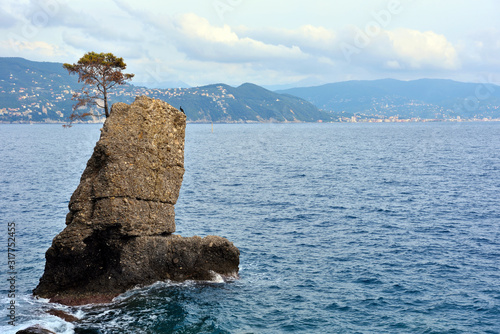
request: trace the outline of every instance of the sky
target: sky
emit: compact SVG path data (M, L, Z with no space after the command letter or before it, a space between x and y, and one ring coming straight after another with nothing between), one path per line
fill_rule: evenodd
M0 0L0 57L22 57L29 60L74 63L87 52L110 52L119 57L123 57L127 65L126 73L135 73L134 83L146 84L151 87L181 81L193 86L221 83L237 86L247 82L274 88L294 86L309 86L351 80L370 80L388 78L407 80L426 78L452 79L458 81L500 83L500 1L496 0L180 0L84 0Z

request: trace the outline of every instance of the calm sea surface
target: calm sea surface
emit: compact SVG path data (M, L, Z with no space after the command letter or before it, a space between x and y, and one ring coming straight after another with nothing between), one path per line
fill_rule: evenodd
M34 299L31 294L44 270L44 255L52 240L64 228L68 201L100 135L99 125L79 125L67 130L58 125L0 125L0 144L1 294L0 333L11 333L37 323L57 333L500 333L500 123L415 123L411 124L293 124L215 125L213 134L210 125L187 125L185 163L186 171L176 211L177 233L185 236L214 234L227 237L241 250L240 279L232 282L182 283L163 282L124 294L108 305L69 308ZM7 307L13 298L8 298L7 225L10 221L16 223L16 327L8 326ZM71 324L44 312L52 308L62 309L80 318L79 323Z

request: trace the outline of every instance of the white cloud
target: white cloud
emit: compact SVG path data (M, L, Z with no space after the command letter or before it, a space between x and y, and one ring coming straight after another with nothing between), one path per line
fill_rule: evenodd
M16 56L20 56L25 57L29 59L46 60L52 60L59 57L66 53L57 45L51 44L41 41L16 40L15 37L7 40L0 40L0 49L1 53L5 55Z
M181 16L175 23L177 30L185 37L192 39L197 39L215 43L233 43L238 42L239 38L231 29L227 24L222 27L216 27L211 25L207 19L198 16L192 13L188 13Z
M440 71L453 71L462 67L456 47L443 36L430 31L423 32L410 29L385 30L381 29L375 34L370 34L354 26L341 32L342 40L339 44L346 62L353 66L364 67L377 71L383 72L384 70L411 73L433 70Z
M460 64L456 50L452 44L446 40L445 36L437 34L431 31L423 32L407 29L397 29L399 30L385 32L390 40L392 45L392 50L395 58L404 68L415 69L435 68L449 70L454 70L459 68Z
M374 34L373 32L367 33L354 26L348 27L339 31L335 31L310 25L306 25L295 29L267 29L261 28L253 30L243 27L235 29L242 35L273 45L284 45L290 48L297 48L307 55L309 61L317 63L318 74L326 69L344 71L349 68L364 67L373 71L413 71L437 69L446 71L459 69L460 65L459 57L455 48L444 36L429 31L423 32L408 29L386 30L381 28Z
M305 52L318 53L331 53L336 46L337 38L336 32L320 26L319 27L311 25L304 25L294 29L263 28L257 29L249 29L245 27L238 27L236 30L241 36L248 37L273 45L284 45L290 47L298 47Z
M189 58L205 61L226 62L241 62L268 61L276 59L283 59L304 60L308 57L296 46L288 47L289 46L266 44L265 42L247 37L241 37L227 25L221 27L213 26L206 19L191 13L183 15L174 20L173 29L174 27L175 44L179 50L185 52Z

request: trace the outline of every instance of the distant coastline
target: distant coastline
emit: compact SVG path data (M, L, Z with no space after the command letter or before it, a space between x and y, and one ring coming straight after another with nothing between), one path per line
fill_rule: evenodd
M187 124L262 124L292 124L315 123L322 124L345 123L435 123L440 122L444 123L477 122L500 122L500 118L490 119L486 118L480 119L398 119L400 118L392 119L362 118L356 118L354 121L351 117L346 119L334 121L298 122L290 122L262 121L261 122L255 121L235 121L231 122L219 121L215 122L203 121L187 121ZM14 121L12 122L0 121L0 124L56 124L63 125L67 122L47 120L49 121L38 122L30 121ZM104 124L104 119L101 121L75 122L74 124L82 125L91 124Z

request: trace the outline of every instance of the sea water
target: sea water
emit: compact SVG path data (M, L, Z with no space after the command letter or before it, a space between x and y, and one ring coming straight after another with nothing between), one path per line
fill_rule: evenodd
M500 333L500 122L465 123L293 124L213 125L189 124L186 131L185 175L176 209L177 233L186 236L220 235L229 239L240 249L240 279L230 281L172 283L168 281L126 292L109 304L72 307L49 304L46 300L33 298L31 294L43 272L45 262L44 255L52 240L65 226L67 205L98 139L100 125L78 125L66 130L59 125L0 125L0 203L1 231L0 332L9 334L37 323L57 333ZM8 224L13 222L16 228L15 271L15 298L9 298ZM71 324L45 312L54 308L75 315L80 321ZM8 325L9 303L16 302L15 326Z

